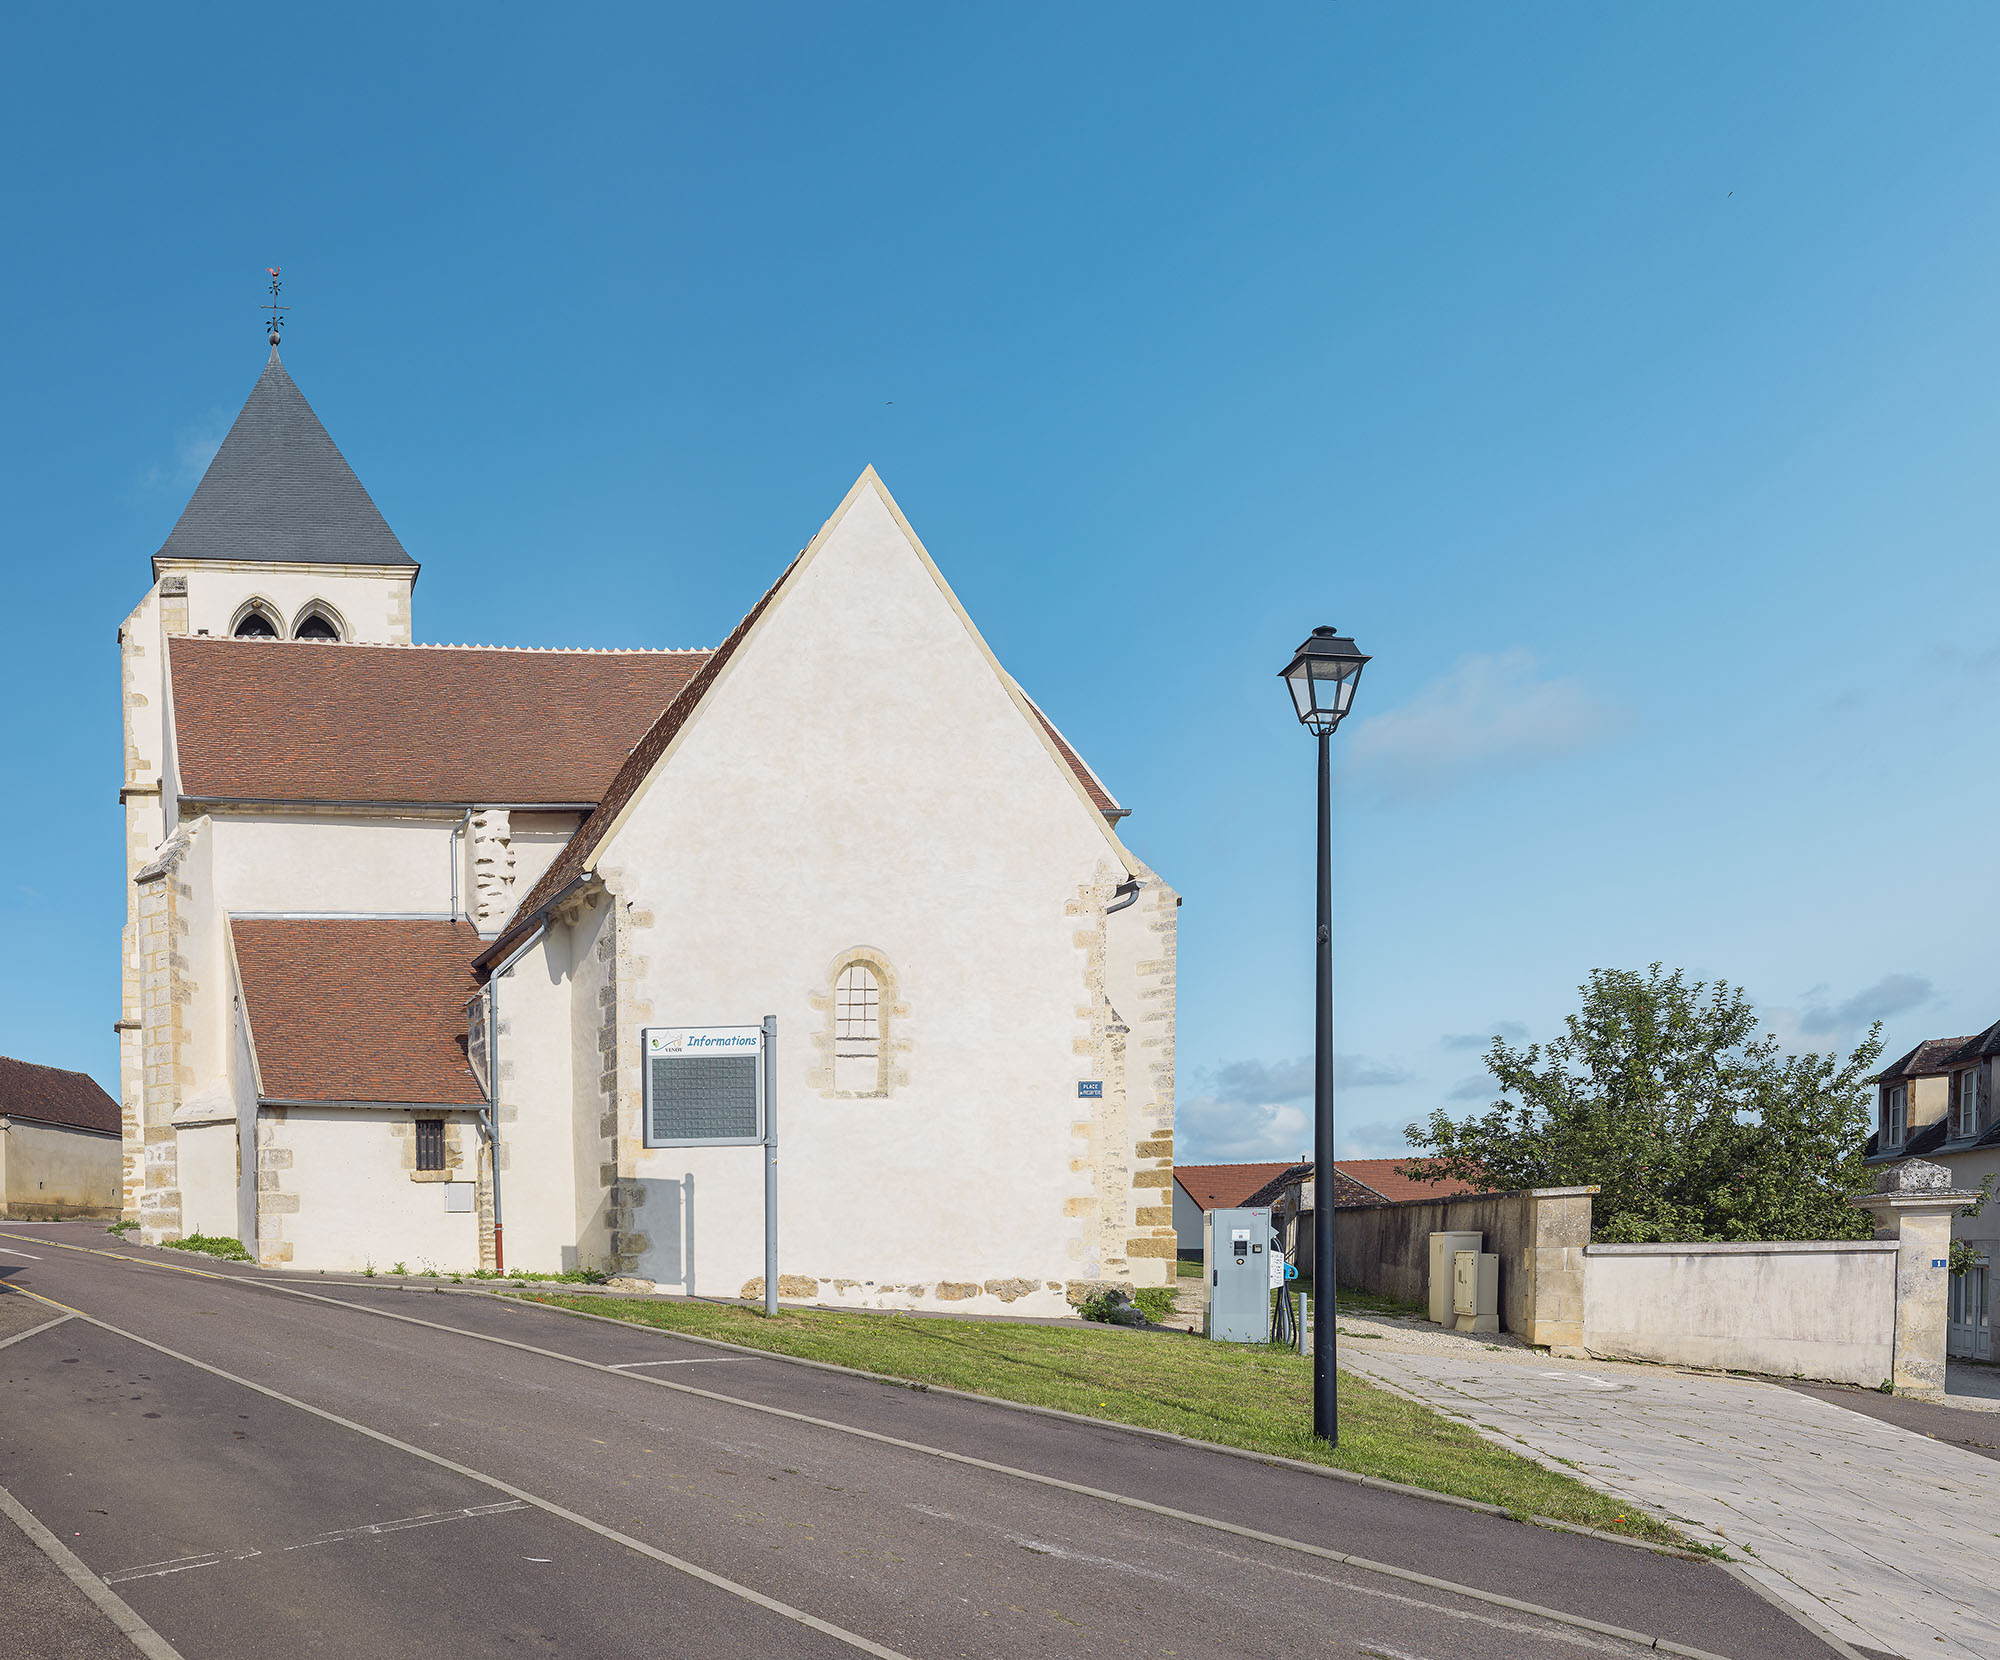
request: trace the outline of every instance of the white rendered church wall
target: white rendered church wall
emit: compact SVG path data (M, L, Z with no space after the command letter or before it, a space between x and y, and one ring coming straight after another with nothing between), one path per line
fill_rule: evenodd
M412 1271L472 1272L479 1267L478 1213L447 1211L446 1183L414 1180L405 1160L406 1138L397 1135L389 1114L365 1109L289 1107L279 1116L266 1113L274 1128L272 1151L286 1155L280 1183L293 1203L283 1216L283 1238L292 1248L289 1266L334 1271L390 1270L399 1261ZM471 1142L470 1127L460 1133ZM394 1115L406 1123L410 1113Z
M501 1078L499 1086L503 1238L506 1267L537 1272L557 1272L576 1267L577 1223L575 1200L573 1087L568 1032L571 995L560 953L537 945L499 980Z
M178 948L182 958L181 985L188 998L184 1020L183 1075L178 1099L185 1101L206 1090L227 1088L230 1064L230 1029L233 994L224 937L226 921L218 904L215 821L205 818L191 822L188 852L169 879L181 885L177 914L186 927Z
M202 1234L212 1237L240 1237L237 1195L237 1125L233 1118L176 1127L177 1161L181 1195L181 1224L183 1236Z
M455 813L428 817L317 814L215 813L213 817L218 898L231 913L420 914L442 916L451 914L453 835L460 821Z
M162 562L162 568L187 577L187 632L229 637L246 602L255 599L266 601L283 635L289 638L302 614L315 600L332 609L347 641L354 643L409 643L413 569L407 567L321 566L205 560Z
M231 968L229 992L230 1095L235 1109L236 1172L235 1195L236 1224L233 1234L255 1257L257 1253L257 1128L259 1113L256 1070L251 1045L251 1035Z
M601 1268L613 1263L611 1203L617 1180L617 1082L618 1038L616 936L609 898L584 909L573 923L549 930L550 949L561 949L570 999L566 1029L551 1034L552 1041L568 1040L572 1086L571 1131L576 1265Z
M1073 1220L1093 1181L1076 1163L1079 1080L1091 1077L1092 994L1072 900L1122 878L1113 846L1010 696L876 493L866 488L727 670L711 699L598 859L616 894L633 904L642 995L656 1024L752 1023L772 1012L780 1022L781 1273L798 1293L894 1305L936 1300L1021 1313L1063 1311L1065 1281L1124 1273L1085 1242ZM762 1273L761 1161L756 1149L640 1150L631 1124L620 1150L647 1195L643 1276L673 1254L651 1221L671 1189L693 1190L697 1289L733 1295ZM877 951L893 973L896 1046L886 1098L836 1096L821 1050L837 964L855 946Z

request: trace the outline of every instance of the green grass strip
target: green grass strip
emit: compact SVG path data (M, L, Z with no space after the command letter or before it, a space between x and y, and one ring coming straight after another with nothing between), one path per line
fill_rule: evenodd
M1465 1426L1344 1372L1339 1379L1341 1441L1336 1450L1310 1435L1310 1362L1284 1348L1213 1343L1182 1333L1103 1327L1050 1326L786 1308L770 1319L745 1306L701 1302L534 1293L529 1300L774 1352L1314 1463L1498 1506L1521 1518L1542 1516L1689 1549L1691 1543L1673 1528L1578 1481L1496 1445Z

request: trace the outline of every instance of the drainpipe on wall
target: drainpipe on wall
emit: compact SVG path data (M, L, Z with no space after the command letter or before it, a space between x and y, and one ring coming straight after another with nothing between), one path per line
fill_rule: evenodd
M1105 912L1107 916L1128 907L1134 903L1145 883L1138 879L1131 879L1119 885L1115 892L1124 896L1107 906Z
M468 804L460 824L453 829L450 840L450 867L451 914L455 917L465 914L461 908L460 894L461 888L461 862L460 853L461 837L468 831L473 808Z

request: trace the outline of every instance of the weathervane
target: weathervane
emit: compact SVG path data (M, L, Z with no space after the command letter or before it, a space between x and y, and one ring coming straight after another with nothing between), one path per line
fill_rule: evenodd
M278 303L278 296L281 289L280 268L267 268L270 279L271 302L264 308L271 313L269 324L269 342L275 348L279 345L284 319L282 314L290 308Z

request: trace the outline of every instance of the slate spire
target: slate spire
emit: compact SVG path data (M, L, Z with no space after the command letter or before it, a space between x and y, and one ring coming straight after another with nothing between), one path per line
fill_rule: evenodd
M274 344L262 374L156 559L205 559L405 566L414 564L288 374Z

